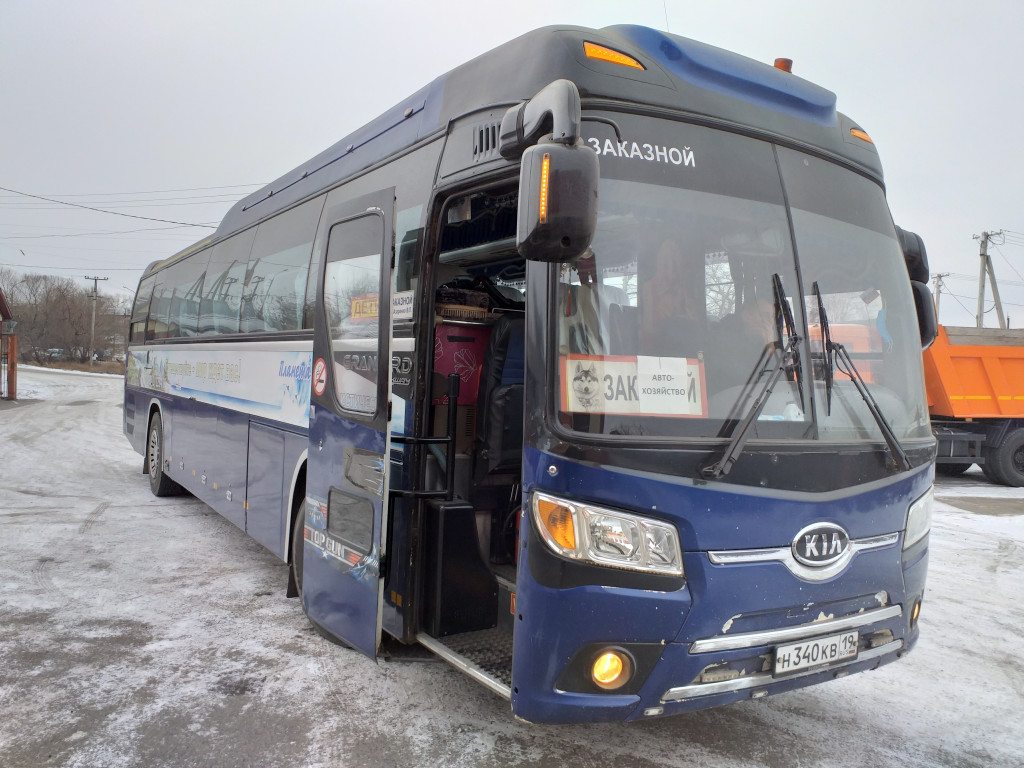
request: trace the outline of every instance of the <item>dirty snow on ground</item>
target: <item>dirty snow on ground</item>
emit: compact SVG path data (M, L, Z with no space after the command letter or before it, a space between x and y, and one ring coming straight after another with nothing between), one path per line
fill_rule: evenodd
M374 662L324 640L311 630L296 601L284 598L287 569L274 556L192 497L158 499L150 495L141 460L121 433L122 379L21 368L18 404L0 407L0 766L467 766L707 766L1018 766L1024 763L1024 508L1024 491L989 485L976 470L959 479L939 479L921 642L904 660L878 670L756 702L630 725L531 726L513 720L504 701L445 664L434 662Z

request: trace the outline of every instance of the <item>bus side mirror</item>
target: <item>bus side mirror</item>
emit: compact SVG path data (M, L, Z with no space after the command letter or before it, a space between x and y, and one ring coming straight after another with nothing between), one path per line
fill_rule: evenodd
M532 146L523 151L518 201L517 250L528 261L564 263L579 257L590 245L596 229L599 175L599 161L595 152L581 144L569 145L552 143Z
M930 278L929 266L925 246L922 239L918 234L903 229L897 226L896 230L910 280L927 284Z
M932 295L926 283L912 280L911 285L914 297L922 346L922 350L928 349L937 337L938 328Z

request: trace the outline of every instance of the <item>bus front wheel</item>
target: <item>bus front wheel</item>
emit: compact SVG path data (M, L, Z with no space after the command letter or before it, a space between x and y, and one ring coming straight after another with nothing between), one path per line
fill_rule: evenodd
M162 497L174 495L179 491L180 486L163 472L162 447L162 424L160 414L154 413L150 422L147 441L146 458L146 468L152 493L158 497Z
M305 506L304 502L300 502L293 526L291 538L291 564L292 568L291 579L295 592L295 596L302 600L302 589L304 546Z

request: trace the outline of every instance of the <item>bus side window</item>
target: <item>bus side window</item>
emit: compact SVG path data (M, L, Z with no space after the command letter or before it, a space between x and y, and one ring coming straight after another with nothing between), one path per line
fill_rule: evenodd
M133 305L130 329L130 343L140 343L145 340L148 317L156 276L150 276L141 281Z
M240 332L252 332L299 330L302 326L302 313L313 239L325 198L321 197L294 208L259 225L247 266L241 304Z
M198 330L199 335L237 333L239 328L239 314L245 269L256 231L252 228L219 243L214 249L206 274L200 306Z

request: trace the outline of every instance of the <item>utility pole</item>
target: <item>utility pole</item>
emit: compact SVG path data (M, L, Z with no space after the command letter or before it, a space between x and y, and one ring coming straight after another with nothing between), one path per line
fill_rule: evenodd
M937 323L939 320L939 312L941 293L944 286L944 278L950 275L950 273L938 273L934 275L935 286L934 295L934 304L936 319Z
M95 277L85 276L84 279L94 281L94 288L92 294L92 317L90 343L90 348L89 361L90 367L94 365L95 350L94 345L95 330L96 306L98 299L98 281L104 281L109 278L103 277Z
M992 286L992 290L1000 328L1005 329L1006 325L991 258L988 253L988 243L994 237L1002 235L1003 231L994 232L984 232L979 236L973 236L980 241L980 262L979 285L976 321L976 327L983 328L984 312L985 279L987 274Z

